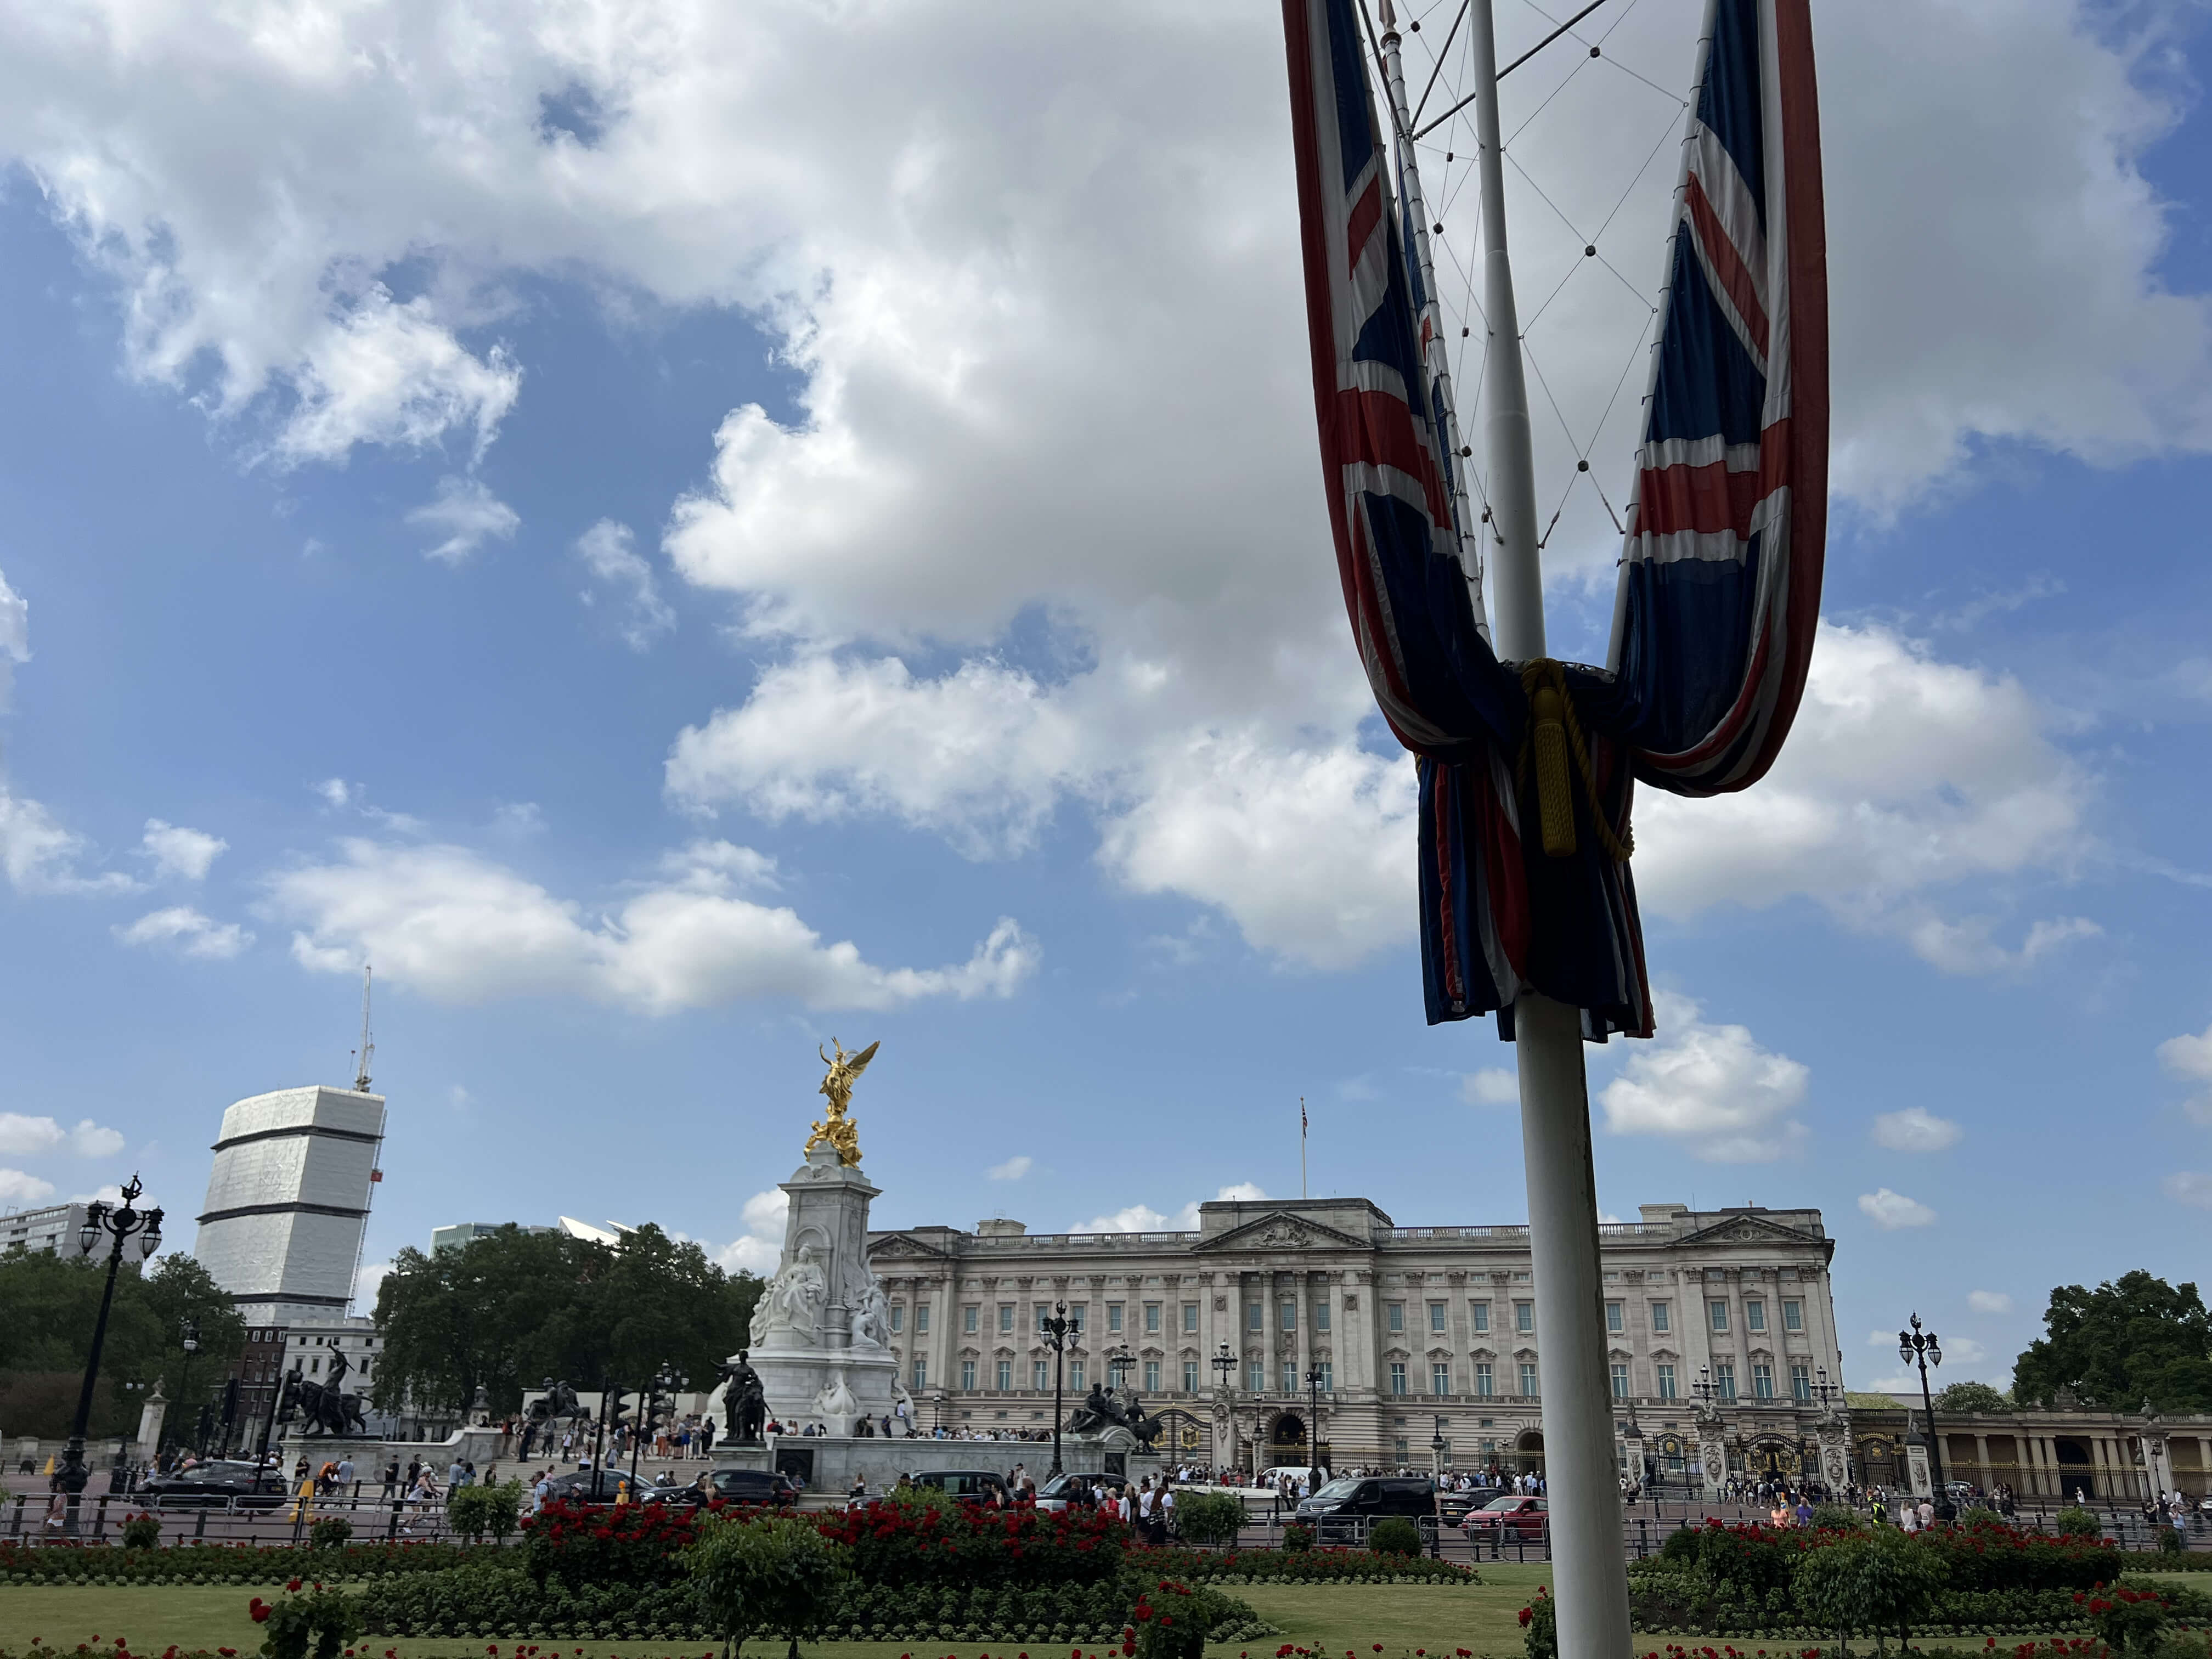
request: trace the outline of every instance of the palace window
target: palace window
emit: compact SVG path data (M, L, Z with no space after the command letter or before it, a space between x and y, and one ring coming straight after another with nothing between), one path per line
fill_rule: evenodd
M1609 1367L1613 1397L1616 1400L1627 1400L1629 1394L1629 1368L1626 1363L1615 1363Z
M915 1330L917 1334L927 1334L930 1329L930 1308L927 1304L916 1304L915 1312Z
M1325 1298L1316 1303L1314 1309L1313 1320L1315 1331L1318 1334L1328 1334L1331 1329L1331 1316L1330 1305Z
M1475 1393L1480 1396L1489 1397L1494 1394L1494 1380L1492 1365L1489 1361L1476 1362L1474 1368L1474 1373Z
M1261 1304L1247 1304L1247 1322L1248 1331L1256 1334L1264 1333L1264 1310Z
M1182 1306L1182 1330L1187 1334L1195 1334L1199 1329L1199 1305L1194 1303L1184 1303Z
M1810 1370L1807 1364L1793 1364L1790 1368L1792 1395L1799 1402L1808 1402L1813 1399Z
M1048 1392L1052 1385L1052 1372L1048 1363L1040 1359L1033 1362L1033 1389L1038 1393Z
M1035 1304L1035 1319L1036 1330L1041 1333L1044 1330L1046 1320L1051 1316L1051 1307L1049 1304L1039 1303Z
M1390 1303L1386 1307L1386 1327L1391 1334L1402 1334L1405 1329L1405 1310L1403 1303Z
M1609 1333L1618 1334L1625 1332L1625 1304L1616 1301L1611 1301L1605 1304L1606 1328Z
M1449 1395L1451 1391L1450 1367L1449 1362L1433 1362L1431 1367L1431 1394L1440 1396Z
M1674 1365L1670 1363L1661 1363L1656 1366L1659 1396L1663 1401L1677 1399Z
M1320 1361L1318 1365L1321 1374L1320 1388L1322 1393L1334 1393L1333 1361L1325 1358Z
M1666 1334L1671 1329L1669 1303L1663 1301L1656 1301L1650 1304L1650 1328L1655 1334Z
M1199 1361L1186 1358L1182 1363L1182 1392L1186 1394L1195 1394L1199 1388Z
M962 1360L960 1373L960 1387L964 1391L972 1391L976 1386L976 1363L972 1360Z
M915 1358L912 1363L912 1389L920 1390L927 1388L927 1361L922 1358Z
M1773 1373L1771 1364L1753 1363L1753 1395L1755 1399L1763 1401L1771 1401L1775 1398Z
M1394 1439L1395 1456L1396 1461L1401 1467L1405 1465L1408 1457L1408 1442L1407 1437L1398 1437Z
M1490 1330L1490 1305L1487 1302L1477 1301L1470 1304L1471 1328L1474 1333L1479 1334L1487 1334Z
M1279 1329L1285 1333L1293 1332L1297 1328L1297 1304L1295 1301L1286 1300L1279 1303Z
M1067 1315L1071 1334L1080 1334L1085 1331L1086 1325L1087 1305L1079 1304L1070 1306Z
M1007 1359L1000 1359L996 1364L996 1389L1002 1392L1011 1391L1012 1388L1013 1361Z
M1144 1306L1144 1329L1147 1334L1158 1334L1161 1330L1161 1304L1158 1303L1146 1303Z
M894 1334L903 1330L904 1307L902 1304L894 1304L889 1309L890 1328Z
M1255 1395L1263 1394L1266 1390L1265 1361L1255 1358L1247 1361L1247 1391Z
M1802 1300L1786 1299L1782 1302L1784 1328L1789 1332L1802 1332L1803 1328L1803 1305Z
M1144 1362L1143 1372L1145 1391L1149 1394L1156 1394L1160 1391L1161 1381L1161 1363L1156 1359L1148 1359Z
M1429 1329L1433 1334L1442 1334L1447 1332L1446 1304L1440 1302L1428 1304L1429 1319Z
M1294 1395L1299 1392L1301 1385L1297 1366L1294 1361L1284 1360L1279 1364L1279 1375L1281 1392L1286 1395Z
M1516 1332L1525 1334L1534 1333L1534 1301L1516 1301L1514 1305Z
M1072 1391L1080 1393L1086 1389L1085 1363L1080 1359L1069 1361L1066 1370L1067 1385Z
M974 1304L969 1304L963 1307L963 1332L967 1334L974 1334L978 1332L980 1321L980 1306Z
M1717 1334L1726 1334L1729 1329L1728 1304L1725 1300L1715 1299L1709 1302L1709 1311L1711 1330Z
M1762 1333L1766 1330L1765 1304L1762 1298L1747 1298L1745 1307L1747 1332Z
M1735 1370L1732 1362L1723 1361L1716 1364L1714 1369L1714 1379L1719 1398L1724 1402L1734 1403L1736 1399Z
M1540 1394L1538 1367L1534 1363L1522 1362L1519 1368L1521 1394L1526 1398L1537 1398Z
M1123 1304L1109 1302L1107 1305L1107 1328L1109 1334L1121 1334L1123 1329Z
M998 1310L998 1328L1001 1333L1011 1334L1014 1328L1014 1307L1011 1304L1000 1304Z
M1407 1393L1406 1364L1401 1361L1394 1361L1389 1364L1390 1393L1394 1395L1403 1396Z

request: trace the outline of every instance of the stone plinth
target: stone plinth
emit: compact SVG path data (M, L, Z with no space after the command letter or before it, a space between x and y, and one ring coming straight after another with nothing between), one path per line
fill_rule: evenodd
M939 1440L924 1437L886 1440L879 1437L772 1436L763 1446L715 1446L712 1458L716 1467L762 1470L780 1469L799 1480L810 1492L848 1493L856 1479L865 1481L869 1496L879 1496L895 1488L899 1476L935 1472L982 1470L1006 1476L1018 1462L1041 1487L1047 1480L1053 1457L1050 1442ZM1065 1470L1133 1481L1163 1468L1157 1455L1109 1447L1103 1437L1063 1437L1063 1464ZM1123 1459L1118 1470L1111 1459Z

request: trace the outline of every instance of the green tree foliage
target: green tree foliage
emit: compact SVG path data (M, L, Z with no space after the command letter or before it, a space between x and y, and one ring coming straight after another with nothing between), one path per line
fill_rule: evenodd
M1180 1538L1186 1542L1200 1545L1233 1544L1247 1519L1243 1499L1231 1493L1188 1492L1177 1497L1174 1510Z
M1973 1381L1962 1381L1946 1387L1934 1395L1934 1402L1939 1412L1978 1413L2009 1413L2016 1409L2011 1395L1984 1382Z
M502 1541L516 1530L524 1495L523 1485L517 1480L501 1484L464 1486L451 1492L447 1504L447 1522L453 1531L473 1542L488 1535Z
M518 1411L525 1392L552 1376L587 1392L609 1377L632 1387L668 1361L697 1387L711 1387L719 1362L743 1344L762 1281L749 1273L724 1273L696 1243L677 1242L649 1224L626 1236L619 1249L557 1234L532 1234L510 1224L465 1244L430 1253L403 1249L380 1286L376 1313L386 1346L373 1395L378 1407L392 1411L409 1398L421 1409L460 1411L481 1381L496 1413Z
M2139 1269L2091 1290L2077 1285L2054 1288L2045 1316L2046 1336L2030 1345L2016 1361L2014 1393L2019 1400L2048 1405L2065 1389L2093 1409L2133 1412L2147 1400L2162 1412L2212 1412L2212 1319L2193 1282L2173 1285Z
M99 1436L135 1431L143 1387L159 1379L171 1401L167 1420L180 1433L190 1433L202 1403L219 1402L232 1359L240 1352L246 1328L231 1300L191 1256L169 1254L144 1269L128 1261L117 1275L90 1433ZM64 1260L54 1253L15 1248L0 1255L0 1408L11 1431L57 1438L69 1432L107 1272L106 1260ZM198 1320L200 1339L186 1394L181 1323L187 1316Z
M811 1522L797 1518L742 1521L732 1518L702 1518L684 1558L702 1606L738 1654L746 1638L758 1633L781 1636L789 1643L788 1659L798 1659L798 1640L819 1627L848 1571L842 1554Z

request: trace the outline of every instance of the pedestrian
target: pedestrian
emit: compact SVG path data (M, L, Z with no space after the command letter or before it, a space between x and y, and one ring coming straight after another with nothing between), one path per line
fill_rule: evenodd
M398 1491L399 1478L399 1465L395 1458L387 1462L382 1475L380 1498L381 1501L388 1504L394 1501Z
M337 1485L342 1491L352 1487L356 1476L356 1468L349 1454L342 1454L337 1465L336 1474Z
M533 1514L541 1510L550 1498L550 1481L551 1471L549 1468L536 1479L532 1488L532 1506Z

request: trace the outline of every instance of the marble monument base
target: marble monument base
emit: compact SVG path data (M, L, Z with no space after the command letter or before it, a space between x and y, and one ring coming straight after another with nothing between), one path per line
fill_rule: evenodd
M895 1408L898 1359L881 1348L811 1349L753 1351L750 1363L759 1376L769 1415L791 1431L810 1427L836 1437L852 1436L859 1419L866 1418L879 1434L887 1416L898 1426ZM847 1409L833 1410L840 1384L850 1401Z
M811 1493L848 1494L856 1480L865 1483L868 1496L880 1496L894 1489L901 1474L913 1476L932 1472L982 1470L1006 1476L1018 1462L1041 1487L1053 1463L1050 1442L964 1440L790 1435L770 1436L763 1445L739 1446L718 1442L711 1455L716 1467L783 1472ZM1064 1436L1061 1462L1066 1471L1133 1481L1162 1471L1162 1458L1133 1445L1110 1444L1109 1437Z

